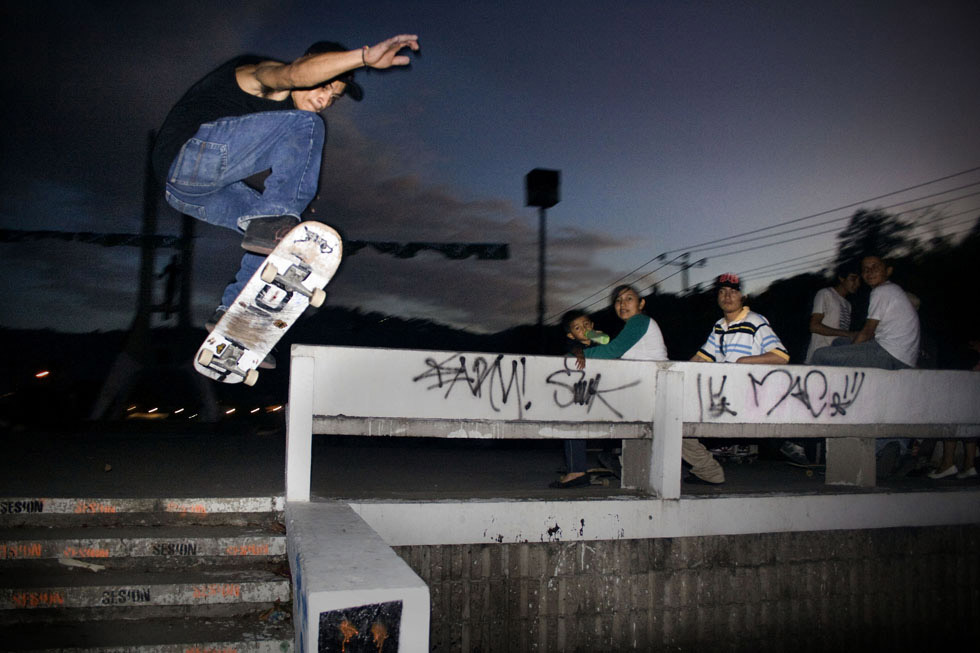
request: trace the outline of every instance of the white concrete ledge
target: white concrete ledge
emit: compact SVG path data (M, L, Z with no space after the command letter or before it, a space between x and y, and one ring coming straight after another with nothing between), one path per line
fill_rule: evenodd
M755 533L960 525L980 523L980 488L958 491L813 495L803 496L744 496L683 498L679 500L623 498L577 501L471 501L419 502L357 501L349 505L392 546L578 541L751 534Z
M980 435L980 375L971 372L926 370L892 371L860 368L592 360L580 371L569 358L466 352L424 351L293 345L287 437L286 500L309 501L312 433L455 438L531 438L536 439L623 438L623 485L667 499L679 499L681 437L770 438L828 438L827 483L874 488L876 472L874 437L962 438Z
M345 637L352 647L357 644L357 650L366 650L365 642L382 640L385 650L422 653L428 651L429 595L427 586L375 531L346 504L337 502L303 503L286 504L288 553L293 581L295 643L297 652L324 650L324 640L337 638L337 647Z

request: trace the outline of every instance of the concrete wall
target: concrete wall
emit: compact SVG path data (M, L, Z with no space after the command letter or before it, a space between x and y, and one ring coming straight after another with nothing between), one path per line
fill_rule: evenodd
M980 606L980 525L966 526L811 532L625 540L395 547L396 551L430 587L432 616L430 651L774 651L927 650L978 637Z
M315 360L315 371L303 380L304 389L313 392L313 415L410 420L519 421L561 423L604 422L652 422L658 370L678 372L683 378L684 404L681 418L684 423L802 425L937 424L980 425L980 378L971 372L918 370L892 371L858 368L819 368L811 366L748 366L733 364L589 360L585 370L576 370L571 358L460 352L397 350L293 345L292 356ZM449 437L500 437L496 433L459 433ZM560 432L541 431L535 437L566 437Z

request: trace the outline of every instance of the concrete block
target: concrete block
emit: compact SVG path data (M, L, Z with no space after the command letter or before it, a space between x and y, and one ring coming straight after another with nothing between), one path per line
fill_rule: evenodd
M429 591L424 582L348 505L337 502L289 502L286 507L286 515L289 561L293 577L294 623L296 634L296 650L302 653L320 648L320 638L332 636L329 631L346 621L367 636L367 629L379 624L387 629L387 636L398 643L397 651L429 651Z
M827 462L826 483L832 485L847 485L861 487L875 487L876 483L875 470L875 440L871 438L845 438L827 438Z

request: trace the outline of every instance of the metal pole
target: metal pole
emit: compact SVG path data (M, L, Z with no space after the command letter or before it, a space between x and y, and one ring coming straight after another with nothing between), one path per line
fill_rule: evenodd
M683 291L686 293L689 289L689 253L685 252L682 256L682 270L681 268L682 276L682 281Z
M537 323L541 342L542 352L544 345L544 327L546 280L545 272L546 250L546 209L543 207L539 207L539 245L538 304L538 314Z

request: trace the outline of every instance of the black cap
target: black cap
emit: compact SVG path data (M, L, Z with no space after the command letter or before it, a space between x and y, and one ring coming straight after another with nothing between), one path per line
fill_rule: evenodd
M326 84L334 80L346 83L345 95L356 101L361 101L363 97L363 88L353 80L354 71L348 71L322 83ZM348 52L348 48L339 43L330 41L319 41L309 46L303 55L324 53L327 52Z
M741 282L738 276L733 273L724 273L716 278L714 286L715 286L715 290L725 287L741 291Z

